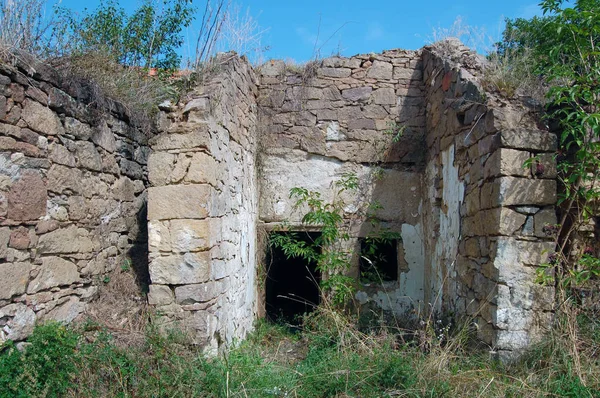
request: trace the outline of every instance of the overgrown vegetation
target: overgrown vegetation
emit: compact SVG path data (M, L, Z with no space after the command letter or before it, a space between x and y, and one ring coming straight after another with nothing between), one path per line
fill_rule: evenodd
M142 0L132 12L127 12L119 0L102 0L96 8L77 13L69 9L58 7L52 8L46 0L0 0L0 59L10 63L24 51L50 63L65 75L91 82L94 97L108 96L122 103L128 110L136 123L149 130L158 104L166 100L176 101L189 86L188 82L214 69L212 63L217 50L237 50L241 56L251 52L256 60L260 57L260 37L263 32L248 12L241 14L241 10L228 0L206 0L200 8L186 0ZM185 43L184 30L190 31L194 20L198 21L196 34ZM183 65L191 70L181 74L176 71ZM182 60L182 47L188 48L186 59Z
M128 345L119 344L112 334L97 324L90 323L74 328L53 323L37 327L27 346L20 351L11 342L0 348L0 397L309 397L600 397L600 379L590 369L587 384L583 384L571 367L568 349L560 344L561 337L552 338L532 351L523 361L510 365L504 365L491 359L488 353L470 350L467 345L469 328L457 328L442 340L425 331L409 339L403 338L385 328L372 333L362 333L358 329L354 318L345 316L325 305L305 318L303 330L293 335L283 326L259 322L255 331L245 342L216 358L207 358L180 332L161 333L150 324L143 339ZM595 329L597 345L599 331Z

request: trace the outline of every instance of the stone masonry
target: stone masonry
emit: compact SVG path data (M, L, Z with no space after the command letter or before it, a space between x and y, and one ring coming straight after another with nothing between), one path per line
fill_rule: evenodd
M162 103L157 121L158 132L147 144L144 136L130 126L117 104L108 102L109 115L91 120L76 90L37 72L27 81L21 70L3 66L0 72L1 183L3 226L0 230L1 277L0 317L6 338L19 339L26 335L37 318L70 321L94 295L94 278L101 278L134 246L145 240L144 228L136 217L146 197L146 156L148 160L148 252L150 284L148 298L166 325L184 326L210 353L244 337L264 310L263 271L264 235L281 227L302 230L301 215L288 195L292 187L305 187L332 199L332 183L348 172L359 176L359 193L346 197L346 218L351 226L350 248L354 253L351 275L358 275L359 239L373 231L361 209L372 207L381 225L398 234L398 280L361 285L356 302L405 316L430 311L473 317L480 339L506 359L540 338L552 322L554 290L535 283L535 269L554 248L543 227L556 222L556 168L552 158L557 145L556 136L537 127L534 111L520 101L503 99L481 88L482 60L459 43L450 41L439 47L426 47L418 51L391 50L378 54L328 58L300 69L272 60L253 71L246 61L228 53L218 57L216 72L176 104ZM538 159L532 170L522 166L533 155Z
M152 186L148 191L149 247L151 284L148 299L164 316L167 325L177 322L178 326L190 329L197 343L205 345L210 352L215 352L221 343L229 344L244 337L251 328L256 315L256 234L258 207L256 167L257 82L254 73L247 63L230 54L216 60L220 73L192 91L180 105L163 107L163 132L150 140L152 151L149 161L149 178Z
M37 321L53 320L70 322L84 311L86 303L93 299L102 280L128 257L139 260L137 253L146 251L145 208L147 141L145 134L130 125L128 114L121 105L104 98L94 98L90 87L81 81L64 81L56 71L31 59L21 58L15 66L0 65L0 344L7 339L21 340L29 335ZM143 254L138 268L147 268Z

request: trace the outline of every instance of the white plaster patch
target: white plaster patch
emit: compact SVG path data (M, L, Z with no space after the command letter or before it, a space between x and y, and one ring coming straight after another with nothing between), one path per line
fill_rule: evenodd
M329 123L328 124L326 130L326 141L341 141L346 139L346 135L342 132L340 131L340 127L338 122L333 121Z
M448 275L451 281L455 276L454 263L458 254L458 249L460 237L460 206L464 198L464 183L460 180L458 168L454 163L455 157L455 148L453 144L445 151L441 153L442 163L442 177L443 181L442 196L442 208L439 214L439 234L436 241L435 248L431 263L432 268L430 285L432 290L430 293L433 298L438 297L441 293L444 278ZM435 310L441 310L441 300L437 299L432 304ZM449 295L454 296L451 290Z

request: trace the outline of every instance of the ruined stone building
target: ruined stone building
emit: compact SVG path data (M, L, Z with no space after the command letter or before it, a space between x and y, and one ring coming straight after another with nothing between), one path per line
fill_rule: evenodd
M149 272L148 300L163 320L189 329L197 342L213 349L243 338L251 330L254 320L281 305L277 297L302 284L307 277L305 264L285 263L272 253L266 266L266 238L284 225L290 230L306 230L289 194L291 187L305 187L331 199L333 183L348 172L359 176L359 193L347 199L346 217L353 220L349 248L354 251L352 275L359 276L361 243L370 232L370 224L358 216L360 208L371 205L379 222L399 237L386 247L389 271L385 281L362 284L355 298L358 304L403 315L433 312L473 316L479 338L501 354L510 355L539 338L552 321L554 290L535 283L535 269L555 247L543 230L546 224L555 224L556 170L552 155L557 145L556 136L538 128L532 110L518 100L506 100L484 90L481 85L481 60L459 44L452 44L445 55L428 46L418 51L393 50L378 54L328 58L299 69L274 60L254 69L244 60L230 54L219 57L218 72L193 89L177 104L161 103L157 122L158 132L150 138L133 125L123 106L107 99L91 108L84 86L63 80L50 67L37 63L0 66L0 319L3 339L24 339L36 321L54 319L70 323L96 295L99 282L128 256ZM545 166L542 173L522 166L533 155ZM318 303L319 295L306 286L306 298Z

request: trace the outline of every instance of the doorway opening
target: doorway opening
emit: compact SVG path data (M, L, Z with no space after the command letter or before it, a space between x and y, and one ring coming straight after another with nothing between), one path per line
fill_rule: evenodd
M320 302L320 293L319 286L321 279L321 274L316 268L316 262L299 257L288 257L280 247L270 247L266 257L267 271L265 289L265 297L266 313L269 319L275 321L297 326L301 323L301 315L313 311ZM311 244L320 236L321 232L306 232L273 232L273 234L292 234L296 240Z

